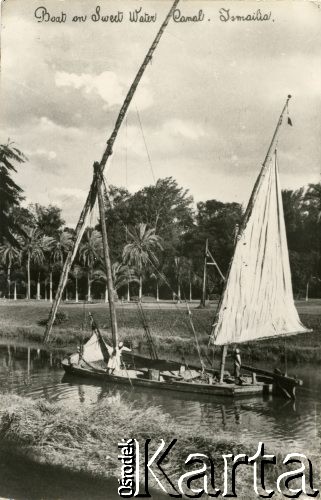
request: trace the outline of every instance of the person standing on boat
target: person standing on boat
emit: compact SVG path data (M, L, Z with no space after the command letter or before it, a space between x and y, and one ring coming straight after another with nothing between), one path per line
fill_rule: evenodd
M121 355L123 350L130 351L132 350L126 347L125 347L122 341L120 341L118 345L113 351L110 356L107 366L108 374L115 374L113 373L121 370Z
M241 361L241 358L240 349L236 348L234 352L234 372L235 382L240 382Z

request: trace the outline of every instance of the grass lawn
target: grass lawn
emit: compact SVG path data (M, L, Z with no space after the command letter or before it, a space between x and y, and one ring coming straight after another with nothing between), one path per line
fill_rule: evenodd
M256 342L242 345L243 361L267 359L284 361L285 342L288 362L321 362L321 300L312 300L308 302L303 301L296 304L303 323L308 327L314 329L312 333L298 335L293 337ZM155 303L144 304L144 310L147 321L156 343L159 355L170 355L174 358L196 354L195 344L189 321L186 305L167 302L157 304ZM43 337L44 327L39 325L39 321L47 319L50 308L49 302L39 301L0 301L0 336L4 338L36 341L41 342ZM62 304L59 310L65 313L65 320L59 325L54 327L50 341L53 346L60 347L73 347L90 335L90 327L87 312L91 312L103 331L108 335L110 324L108 306L101 303L85 304L75 304L70 302ZM117 314L120 336L141 352L147 352L146 339L136 304L119 304L117 306ZM208 337L216 308L216 303L204 309L197 309L198 302L190 304L194 324L203 352L207 352ZM219 356L219 347L216 352Z
M140 471L144 470L143 465L144 445L147 439L150 439L149 458L156 451L162 438L167 448L175 437L177 440L162 463L165 472L175 485L182 474L189 470L199 471L201 462L187 468L183 465L190 453L203 453L207 457L211 457L214 463L215 486L223 491L224 469L223 455L230 453L237 454L244 453L251 457L257 452L258 443L240 442L223 436L217 428L214 432L197 428L191 431L185 429L162 411L159 407L135 405L116 397L105 398L95 405L77 410L49 403L45 401L0 394L0 434L2 446L19 455L23 455L36 462L54 465L69 471L82 471L94 477L120 478L120 464L118 458L119 450L116 444L123 439L135 438L140 443ZM236 489L239 500L251 500L258 497L253 490L253 467L240 466L237 473ZM289 450L279 445L277 449L271 450L277 456L275 467L266 468L265 478L269 486L275 486L277 477L285 470L281 463ZM203 459L208 468L206 474L211 474L209 460ZM150 473L150 486L157 486ZM313 479L317 483L319 476L317 468ZM184 482L184 492L191 494ZM273 497L277 499L285 497L277 494ZM193 487L198 484L194 477ZM141 475L141 483L145 478ZM312 457L314 462L318 457ZM230 472L232 467L229 462Z

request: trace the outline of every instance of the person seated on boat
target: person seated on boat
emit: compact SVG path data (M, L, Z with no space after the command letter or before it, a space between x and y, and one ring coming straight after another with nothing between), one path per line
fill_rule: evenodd
M112 352L110 356L108 361L107 368L108 374L113 374L121 370L121 357L122 351L126 350L127 351L131 351L131 349L126 347L122 341L120 341L118 345Z
M71 354L68 356L69 364L72 365L76 365L80 364L81 361L83 356L83 347L78 345L77 348L76 353Z
M241 366L241 358L240 349L236 348L234 352L234 374L236 384L241 382L240 376Z
M83 345L79 345L78 347L77 345L77 351L79 355L79 363L83 357Z

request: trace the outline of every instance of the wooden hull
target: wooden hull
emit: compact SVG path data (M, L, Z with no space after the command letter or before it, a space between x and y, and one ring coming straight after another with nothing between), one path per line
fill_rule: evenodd
M290 377L284 374L277 370L273 372L249 366L244 365L241 367L245 370L253 373L254 371L263 380L267 382L271 381L273 384L273 393L277 396L281 397L285 399L289 399L296 400L296 387L303 385L303 381L295 377Z
M259 381L266 385L273 385L273 394L284 399L289 399L296 400L296 387L304 385L303 384L302 380L282 374L281 372L264 370L259 368L245 365L242 365L242 371L254 373L258 376ZM132 360L137 368L153 368L163 370L179 370L181 363L169 360L153 360L140 355L124 353L124 359L131 364ZM189 365L189 368L197 370L201 370L201 367L196 365ZM205 371L217 375L217 371L210 368Z
M124 351L122 354L122 358L126 364L133 365L137 368L152 368L162 370L179 370L182 363L176 361L160 359L154 360L138 354Z
M195 394L215 396L221 396L235 398L257 395L262 395L264 391L268 392L270 388L268 384L240 385L223 383L209 384L204 384L192 382L170 381L161 381L142 378L130 378L126 376L109 375L104 370L96 370L76 365L71 365L64 359L62 366L67 374L82 377L99 380L107 384L120 384L129 385L133 387L142 387L157 390L162 390Z

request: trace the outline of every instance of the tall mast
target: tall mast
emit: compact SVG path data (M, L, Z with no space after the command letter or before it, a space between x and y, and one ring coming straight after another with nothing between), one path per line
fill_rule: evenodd
M100 175L94 175L92 183L84 206L75 230L75 237L73 247L68 253L65 262L61 275L55 298L49 315L49 319L44 334L44 342L47 342L55 319L58 307L60 303L63 291L67 281L69 272L76 254L87 224L87 220L96 200L98 190L98 186L101 182L101 176L107 163L113 152L113 146L119 131L135 92L148 64L151 60L154 52L165 29L172 15L178 4L179 0L174 0L173 4L158 32L131 85L119 113L113 130L99 164Z
M257 196L260 187L266 173L271 155L275 149L279 131L282 123L284 114L287 108L291 95L288 95L280 115L266 155L259 175L253 188L249 202L247 206L239 232L241 236L246 227L252 212ZM222 354L220 370L220 382L223 383L226 356L227 354L227 345L225 344L222 349ZM229 271L227 276L216 317L220 312L226 289L228 285L230 272L235 253L235 250L230 263ZM212 340L215 344L215 334L216 322L214 321L211 334ZM238 239L236 239L236 248L238 244Z
M273 135L271 142L266 155L259 175L256 181L242 221L239 229L238 227L238 235L241 235L243 231L246 226L252 211L260 184L264 175L265 174L269 159L275 147L277 141L278 135L279 130L283 120L284 114L287 108L291 95L288 95L284 106L282 110ZM215 318L219 313L226 288L228 285L230 270L233 262L234 254L230 262L229 269L226 277L220 302L217 311ZM214 332L216 324L214 319L212 327L211 336L214 341ZM238 238L236 238L235 247L238 243Z
M267 166L272 153L274 152L278 136L279 131L282 124L284 114L288 106L289 100L291 99L291 95L288 95L285 103L281 113L276 127L269 147L264 160L260 174L257 179L255 184L248 204L245 212L241 226L239 230L239 234L243 234L242 233L247 223L253 208L258 190L263 177L266 171Z
M111 263L110 259L106 225L104 203L102 191L102 176L99 163L97 161L94 165L94 175L97 175L98 200L100 219L102 234L104 261L106 272L106 276L108 292L108 296L110 315L111 321L112 341L114 349L118 344L118 333L116 312L115 308L114 299L114 291L111 268Z
M207 266L214 265L217 270L222 280L225 281L225 277L222 272L219 266L209 249L208 243L208 239L206 239L205 249L204 264L203 273L202 294L200 305L200 306L205 307L206 303L206 298L207 276ZM211 262L208 262L208 258L211 259Z
M207 275L207 267L208 247L208 239L206 239L205 247L204 260L203 275L202 292L202 296L200 305L203 307L207 306L206 305L206 295Z

